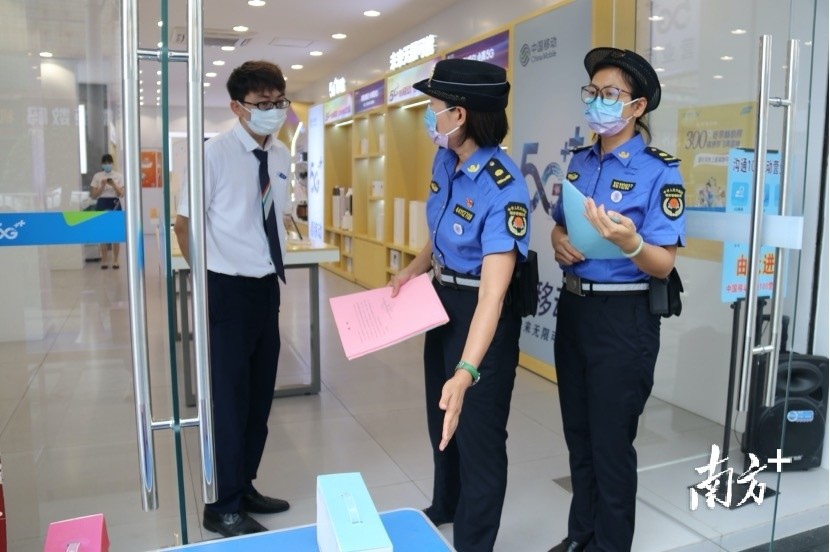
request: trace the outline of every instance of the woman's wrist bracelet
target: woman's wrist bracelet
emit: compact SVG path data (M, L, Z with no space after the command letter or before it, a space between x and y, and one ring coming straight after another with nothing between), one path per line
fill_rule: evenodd
M620 250L625 257L630 258L635 257L641 253L643 249L645 244L644 239L641 234L637 234L639 238L639 242L636 248L632 252L627 252L621 249Z
M456 366L455 371L463 370L469 373L472 379L472 383L471 386L477 384L480 378L480 374L476 367L469 363L461 359Z

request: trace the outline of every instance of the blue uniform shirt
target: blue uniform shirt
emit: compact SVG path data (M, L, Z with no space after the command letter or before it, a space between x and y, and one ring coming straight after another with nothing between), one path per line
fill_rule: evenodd
M685 192L678 168L679 160L656 148L646 146L638 132L631 139L600 159L599 143L576 151L569 165L567 179L587 197L592 197L597 205L604 205L606 209L616 211L631 219L646 243L661 246L685 246ZM590 259L568 266L562 266L564 272L597 282L635 282L647 280L649 276L643 272L628 258L615 259ZM567 227L560 198L553 210L553 217L557 224Z
M479 148L456 172L458 157L451 149L439 148L433 161L432 178L426 211L434 255L440 264L457 272L479 276L484 256L488 254L508 252L516 248L518 252L517 263L526 259L530 237L529 216L530 197L520 170L505 152L496 146Z

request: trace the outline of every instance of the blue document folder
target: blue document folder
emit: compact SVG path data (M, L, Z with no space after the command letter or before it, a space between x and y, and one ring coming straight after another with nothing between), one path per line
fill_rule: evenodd
M625 258L618 246L603 238L584 215L585 209L584 202L586 198L573 184L566 180L563 184L562 194L563 208L569 239L575 248L581 252L588 259L608 259Z

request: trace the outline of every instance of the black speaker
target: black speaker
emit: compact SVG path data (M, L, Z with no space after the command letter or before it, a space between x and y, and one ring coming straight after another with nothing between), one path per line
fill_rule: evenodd
M742 441L742 452L755 454L763 466L771 458L775 458L781 445L781 433L786 430L781 457L792 459L791 463L782 464L782 470L803 470L820 466L822 457L828 402L828 357L813 356L793 353L790 374L789 399L786 405L784 400L788 376L789 352L781 352L777 376L775 401L772 407L758 406L763 403L763 387L762 374L757 366L753 370L753 380L750 386L750 409L747 419L747 426Z

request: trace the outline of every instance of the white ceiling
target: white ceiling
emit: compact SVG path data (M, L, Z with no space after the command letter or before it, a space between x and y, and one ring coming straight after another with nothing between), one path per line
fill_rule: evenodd
M206 35L217 31L251 39L231 53L216 47L204 47L204 72L217 72L217 77L204 79L212 83L205 93L205 106L226 106L228 99L224 85L232 69L249 59L263 59L277 63L287 77L287 97L314 102L319 98L303 97L302 91L310 84L337 72L338 68L402 34L409 28L430 18L450 7L458 0L265 0L266 6L250 7L246 0L204 0L204 24ZM139 47L155 49L161 38L159 0L140 0ZM172 34L186 27L186 0L169 0L169 26ZM186 72L184 68L173 66L170 71L171 87L171 105L181 104L182 94L174 93L185 89ZM365 17L362 12L371 9L381 12L379 17ZM232 27L242 24L250 29L244 33L234 33ZM172 36L168 35L171 49L186 49L186 41L182 45L172 43ZM330 38L335 32L349 35L343 41ZM158 63L142 62L142 68L156 69ZM308 54L314 50L323 51L323 56L313 57ZM226 61L220 68L211 64L216 60ZM304 69L294 70L289 67L294 64L302 64Z

